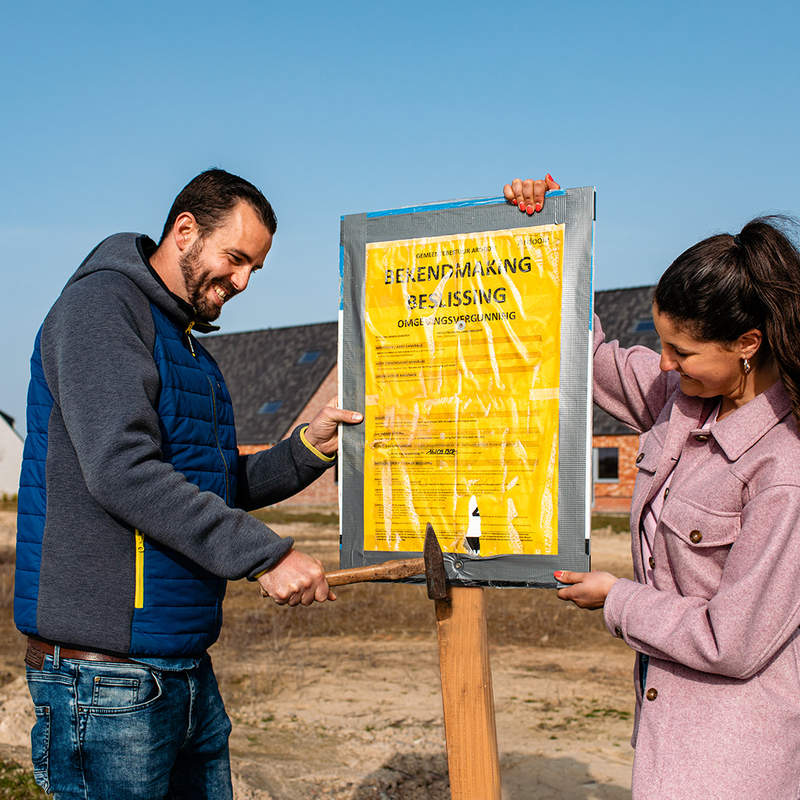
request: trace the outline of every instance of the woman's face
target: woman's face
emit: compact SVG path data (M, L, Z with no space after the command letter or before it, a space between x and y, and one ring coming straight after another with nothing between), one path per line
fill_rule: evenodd
M742 368L742 354L736 346L713 341L701 341L693 337L684 329L678 326L672 318L659 312L658 306L653 303L653 316L655 327L661 341L662 349L660 368L664 371L676 371L680 376L680 387L685 395L707 398L721 396L731 399L740 398L744 387L744 374Z

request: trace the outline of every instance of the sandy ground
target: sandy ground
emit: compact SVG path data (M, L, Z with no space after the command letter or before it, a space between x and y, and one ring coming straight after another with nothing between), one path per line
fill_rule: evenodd
M403 635L286 637L270 646L251 646L224 636L211 652L234 727L231 746L237 800L346 800L426 798L437 800L449 797L435 630L432 610L430 634ZM504 799L509 800L620 800L630 796L632 690L630 679L632 652L611 637L591 640L593 644L562 649L526 641L522 631L519 643L490 648ZM26 763L32 713L23 676L22 639L10 623L10 609L3 608L0 629L0 756ZM593 536L593 566L627 573L628 545L626 536L600 532ZM323 559L336 551L336 529L297 524L280 526L280 533L294 535L301 547L304 540L325 541ZM0 549L13 546L14 516L0 511Z

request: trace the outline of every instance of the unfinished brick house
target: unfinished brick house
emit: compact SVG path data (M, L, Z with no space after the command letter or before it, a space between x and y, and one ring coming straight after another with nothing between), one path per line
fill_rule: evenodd
M311 419L337 392L337 323L331 322L204 337L203 342L222 368L233 399L240 452L249 453L269 447L289 435L297 424ZM639 437L626 427L595 407L593 419L593 510L599 512L628 512L635 478L635 457ZM617 339L625 346L641 344L658 350L659 345L651 317L652 286L596 292L595 305L608 339ZM308 488L284 503L304 505L332 505L338 502L337 471L335 466Z

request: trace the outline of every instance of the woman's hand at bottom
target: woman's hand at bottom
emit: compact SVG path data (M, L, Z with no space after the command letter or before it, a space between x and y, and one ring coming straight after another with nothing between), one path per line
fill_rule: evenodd
M557 593L558 597L563 600L571 601L581 608L588 609L598 609L603 607L607 596L612 586L619 579L610 573L597 571L583 572L558 571L553 574L559 582L570 585L559 589Z

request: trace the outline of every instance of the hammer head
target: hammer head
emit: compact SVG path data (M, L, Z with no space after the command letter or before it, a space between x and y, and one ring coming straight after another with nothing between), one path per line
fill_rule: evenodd
M431 524L427 523L423 553L428 597L432 599L445 599L447 595L447 582L443 559L442 551L435 533Z

